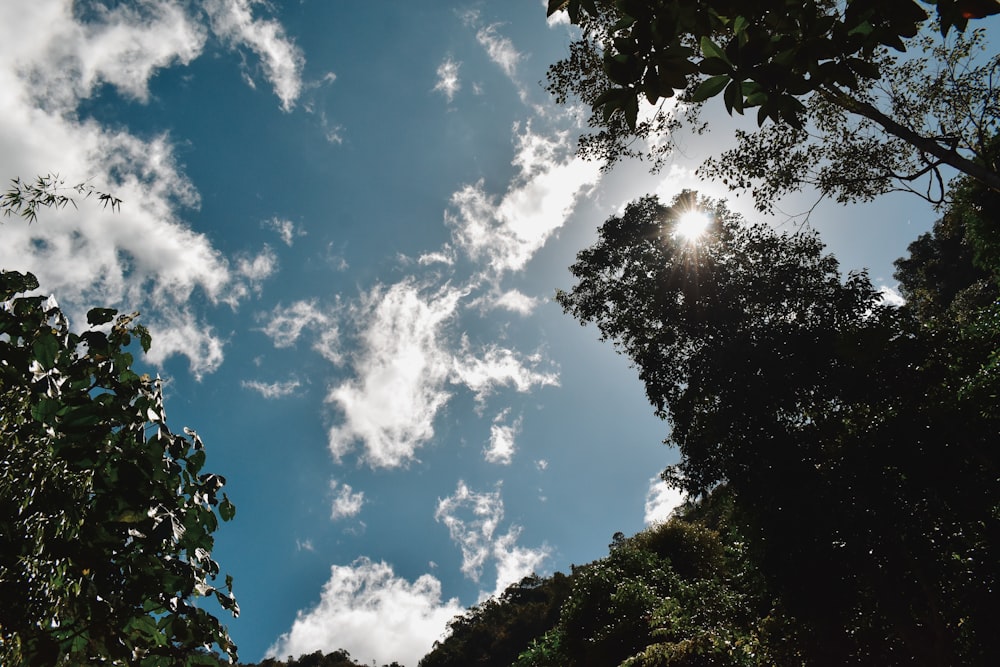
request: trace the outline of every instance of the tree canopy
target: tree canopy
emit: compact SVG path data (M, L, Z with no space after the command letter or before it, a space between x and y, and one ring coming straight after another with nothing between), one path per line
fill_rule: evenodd
M135 344L148 349L151 337L134 314L118 314L114 309L94 308L87 315L89 328L76 333L53 297L34 295L40 284L32 274L4 270L0 275L0 549L0 660L4 665L75 665L94 664L160 666L219 664L210 651L216 646L235 661L238 652L225 626L198 601L209 597L235 616L239 611L228 574L219 585L220 566L211 556L218 520L232 519L236 509L223 492L224 477L204 471L206 447L195 431L173 432L167 424L160 380L133 370ZM25 215L41 206L60 205L60 191L44 179L33 185L17 183L3 200L4 212Z
M697 497L724 486L734 495L738 518L766 576L792 615L805 625L816 665L861 662L946 664L981 663L993 650L986 639L990 583L996 580L997 536L993 530L1000 510L995 410L997 329L988 305L997 301L997 287L972 269L954 268L972 257L955 251L954 241L942 232L911 247L912 257L899 265L905 293L930 292L947 304L946 317L932 318L918 306L889 307L864 273L842 275L814 233L779 234L766 227L746 224L724 207L686 192L667 207L652 197L639 200L603 224L597 244L581 252L572 270L578 284L556 298L582 323L592 322L635 363L655 411L671 423L669 442L679 447L682 462L666 470L665 478ZM693 206L709 210L716 221L704 237L691 241L673 233L679 217ZM951 283L935 280L934 259L945 254Z
M786 2L779 0L752 3L643 0L551 0L549 12L565 10L582 31L566 58L549 68L549 88L561 104L577 98L594 109L589 124L597 131L581 138L582 154L613 162L646 153L631 146L635 137L659 140L648 152L658 166L672 146L668 135L682 125L682 114L663 101L676 95L685 104L685 119L700 131L699 108L720 93L729 113L757 109L758 132L740 131L736 148L704 166L701 174L721 178L736 191L756 186L756 203L766 210L774 197L810 184L843 202L870 198L894 188L917 190L921 178L932 176L923 196L939 200L945 191L941 167L948 165L1000 191L1000 169L994 159L987 159L986 145L996 133L998 56L982 56L983 33L960 34L950 45L930 37L927 5L935 4L940 32L965 31L969 19L1000 11L1000 4L985 1L977 11L961 0L921 3L911 0ZM924 55L892 56L910 48ZM654 106L640 113L644 102Z

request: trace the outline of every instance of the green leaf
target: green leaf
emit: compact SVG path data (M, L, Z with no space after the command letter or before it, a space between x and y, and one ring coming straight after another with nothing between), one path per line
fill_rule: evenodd
M186 467L188 472L193 475L198 473L204 465L206 457L204 450L196 451L188 457Z
M234 504L233 505L224 492L222 500L220 503L219 508L220 517L221 517L223 521L229 521L235 517L236 512L236 508Z
M741 84L733 79L725 89L724 95L724 99L727 110L731 115L734 110L738 113L742 114L743 110L743 97Z
M118 310L107 308L92 308L87 314L87 320L90 325L94 326L98 326L106 323L112 321L117 314Z
M39 402L32 407L31 414L33 419L42 423L53 423L57 414L62 406L61 401L43 397Z
M701 82L691 96L691 101L695 103L702 102L716 95L722 91L731 80L729 76L724 74L711 77Z
M718 46L707 36L702 36L700 43L701 51L705 58L717 58L732 66L732 64L725 52Z
M59 344L58 340L51 330L44 330L38 337L33 344L32 351L35 357L42 365L47 370L53 368L59 349Z

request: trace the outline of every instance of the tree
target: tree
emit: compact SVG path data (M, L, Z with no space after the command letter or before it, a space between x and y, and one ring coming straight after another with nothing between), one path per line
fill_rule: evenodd
M533 641L513 664L519 667L570 667L620 665L624 667L727 666L802 664L771 633L781 615L764 587L726 518L713 523L722 533L692 515L708 505L719 505L720 497L691 505L680 515L629 538L614 541L608 556L572 570L572 592L562 607L557 624ZM783 625L787 639L794 639L794 631Z
M96 664L158 666L219 664L209 650L216 645L235 661L238 652L221 621L200 606L198 598L214 598L224 610L239 615L229 575L221 587L213 583L221 569L211 556L218 519L231 520L236 510L222 490L224 477L202 471L207 453L196 432L175 433L167 426L160 381L132 370L134 342L148 350L151 338L134 313L119 315L114 309L94 308L87 315L89 328L76 334L52 297L29 295L40 287L33 274L4 271L0 273L0 522L0 661L5 665L73 665ZM60 205L58 182L41 180L33 185L19 182L2 199L3 212L24 215L40 206Z
M978 62L984 39L982 32L957 37L953 46L939 43L920 31L928 16L915 0L871 0L790 2L770 0L764 2L633 0L551 0L548 11L566 10L583 35L570 46L570 56L549 68L549 88L561 104L575 97L593 108L590 125L598 131L581 138L580 152L612 163L645 153L632 147L635 138L660 138L649 153L658 167L672 148L668 135L683 125L681 117L663 100L679 95L686 108L684 118L700 132L700 106L720 92L729 113L756 108L759 132L739 132L737 148L704 165L702 175L722 178L733 190L754 187L757 204L766 210L775 196L808 184L841 201L868 199L894 188L916 190L914 183L929 174L935 187L924 196L939 200L944 191L941 169L946 164L1000 192L1000 164L987 158L987 142L997 131L997 91L995 87L1000 55ZM1000 11L1000 3L975 11L960 0L942 0L936 3L942 34L954 26L964 31L969 18ZM891 55L888 48L904 51L908 45L920 48L925 56L904 60ZM655 106L649 113L639 114L643 101Z
M994 407L997 382L982 376L998 343L996 328L978 336L926 325L912 307L891 308L862 272L842 276L814 233L778 234L766 227L747 225L723 207L686 192L668 207L649 197L629 205L623 215L604 222L597 244L581 252L572 270L578 284L556 296L565 309L583 323L593 322L637 367L656 412L671 423L669 442L679 447L682 461L665 472L666 479L697 497L724 486L734 496L735 516L767 581L802 628L803 652L812 664L989 664L999 657L988 636L1000 545L996 519L1000 514L1000 487L995 439L1000 424ZM694 205L712 211L715 222L704 237L692 242L673 234L678 218ZM973 378L987 383L967 392Z
M543 579L533 575L509 586L499 598L491 598L470 608L465 614L455 617L449 624L449 633L446 639L436 642L432 650L420 660L419 667L507 667L527 648L530 642L555 625L562 605L569 595L571 586L570 579L561 573Z

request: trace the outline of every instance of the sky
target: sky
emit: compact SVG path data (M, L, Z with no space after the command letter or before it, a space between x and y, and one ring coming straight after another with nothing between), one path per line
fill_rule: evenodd
M647 192L668 199L685 187L724 197L724 189L693 177L699 160L726 146L734 125L718 113L709 137L680 137L682 149L657 176L640 164L623 164L608 172L573 155L582 112L555 106L543 86L546 67L566 53L573 31L564 21L546 21L543 1L477 2L180 0L82 1L0 2L0 179L56 174L68 185L84 182L123 199L120 212L103 209L93 198L61 211L44 211L33 225L11 218L0 223L0 267L34 273L80 327L94 305L140 311L155 340L144 364L164 377L168 423L197 430L209 448L206 469L224 475L238 515L216 533L215 557L233 577L242 615L225 621L245 661L344 648L357 660L412 665L445 635L447 620L532 572L548 574L604 556L614 532L633 533L662 518L680 501L656 476L678 456L662 444L668 427L653 415L633 368L596 334L562 313L552 297L573 284L567 268L606 218ZM825 201L810 219L846 269L868 267L876 286L893 289L892 262L935 216L913 196L899 195L847 209ZM769 224L792 229L812 201L807 195L783 202ZM743 197L731 206L762 221Z

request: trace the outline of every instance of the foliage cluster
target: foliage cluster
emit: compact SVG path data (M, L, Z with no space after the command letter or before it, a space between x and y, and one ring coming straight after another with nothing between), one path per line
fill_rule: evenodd
M133 371L135 342L147 351L151 338L134 313L119 315L114 309L94 308L87 315L89 328L76 334L54 298L31 294L40 287L34 275L4 270L0 275L0 600L0 663L7 665L140 665L144 667L218 664L210 649L219 647L234 661L238 654L226 628L197 599L211 597L235 616L239 611L228 575L223 586L214 584L221 567L211 556L218 520L232 519L236 509L223 492L224 477L204 471L205 445L192 429L176 434L167 425L160 380ZM17 182L2 200L3 211L35 220L37 208L68 204L56 181L41 179L34 184ZM105 204L117 208L117 199L101 197Z
M701 175L721 179L736 192L751 189L761 210L774 206L774 198L808 185L842 202L866 200L894 189L906 189L939 203L946 192L942 167L947 165L1000 191L1000 164L987 156L987 142L997 131L997 79L1000 57L987 51L982 30L962 34L969 19L1000 12L996 2L887 0L734 2L730 0L551 0L548 12L567 11L582 33L570 46L569 55L549 68L549 87L560 104L576 99L593 108L589 124L594 131L580 138L580 154L606 161L608 168L620 159L649 156L657 169L673 148L670 134L688 123L701 133L700 109L709 99L721 94L728 113L757 109L758 131L739 130L735 147L702 166ZM936 4L936 24L945 36L954 25L951 44L931 31L927 4ZM648 151L635 144L635 138L649 140ZM664 100L679 98L684 112Z
M721 206L683 194L670 207L646 197L603 224L597 244L581 253L572 269L578 283L557 298L580 322L592 322L636 364L653 407L672 425L669 441L680 449L682 461L665 472L665 479L698 498L724 486L737 503L735 515L765 579L803 629L810 664L985 664L997 657L987 638L1000 546L995 529L1000 512L995 398L999 388L996 370L998 285L990 272L975 268L964 221L986 215L995 229L995 212L968 201L949 210L932 232L911 245L909 258L899 261L897 276L908 304L898 308L887 305L864 273L851 273L842 281L836 264L813 233L778 234L763 226L748 226ZM715 210L715 226L706 237L692 244L671 233L677 218L693 204Z

